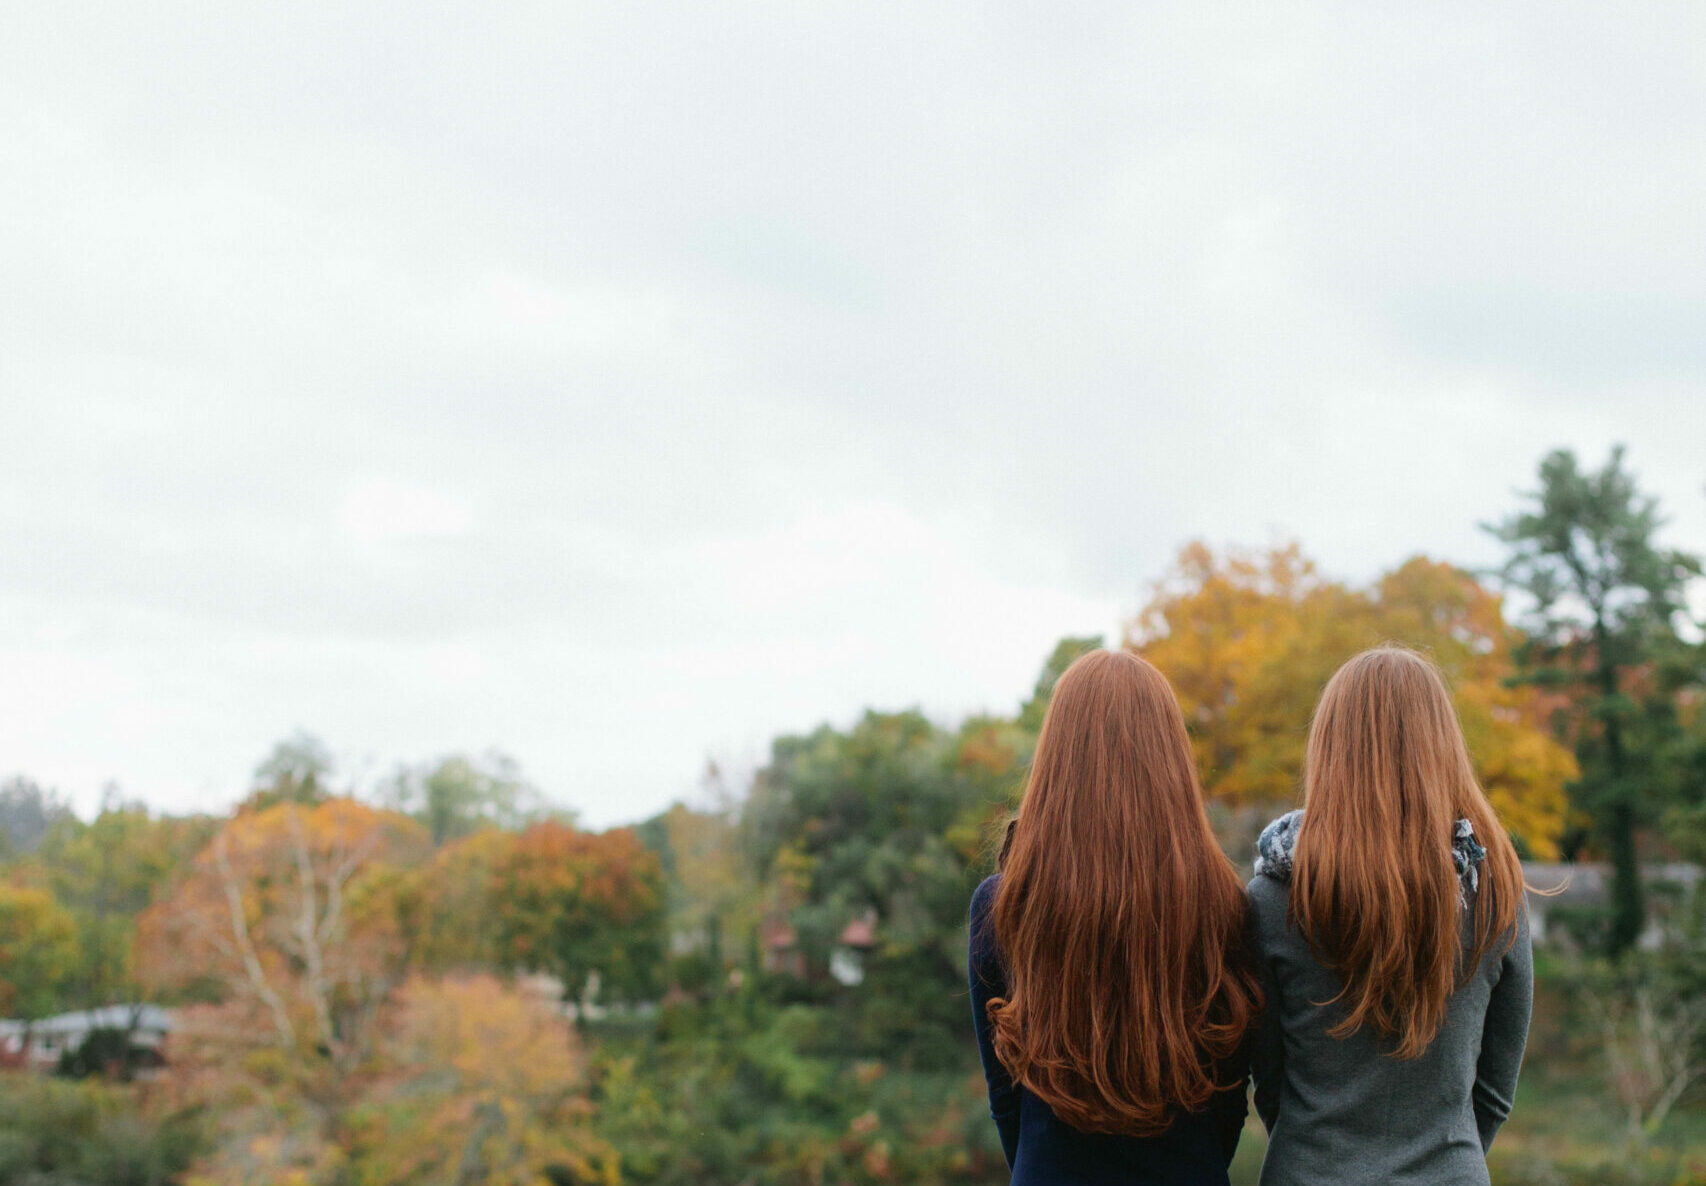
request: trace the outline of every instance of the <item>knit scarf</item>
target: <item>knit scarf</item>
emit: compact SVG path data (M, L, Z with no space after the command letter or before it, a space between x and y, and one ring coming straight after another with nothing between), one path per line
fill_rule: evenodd
M1293 868L1295 842L1304 812L1299 809L1284 814L1264 827L1257 842L1257 854L1254 867L1256 873L1284 883L1290 880ZM1457 873L1471 892L1478 887L1478 868L1486 856L1486 850L1475 839L1471 820L1459 819L1455 824L1452 845L1452 854Z

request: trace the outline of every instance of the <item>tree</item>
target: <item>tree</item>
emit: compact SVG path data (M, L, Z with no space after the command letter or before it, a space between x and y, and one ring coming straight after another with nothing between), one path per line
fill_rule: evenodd
M556 975L569 996L582 999L594 981L618 1000L644 1000L656 992L664 953L665 889L657 855L642 847L631 828L588 834L559 821L543 821L518 834L497 856L492 876L498 950L507 965Z
M963 1020L952 990L964 977L964 910L981 871L987 823L1010 805L1019 755L1028 753L1028 734L1010 735L987 719L968 722L963 737L939 728L917 711L867 714L846 733L826 725L805 736L779 738L773 745L770 763L758 772L747 808L755 857L811 968L822 969L850 921L873 918L875 945L865 961L850 1041L863 1054L898 1055L921 1066L952 1065L958 1057Z
M1204 787L1211 800L1264 807L1292 800L1298 789L1309 714L1322 686L1341 662L1379 637L1368 600L1342 585L1322 579L1295 543L1261 553L1231 552L1220 558L1198 541L1182 550L1175 572L1157 583L1150 601L1126 630L1125 645L1153 662L1171 681L1190 731Z
M1033 733L1039 730L1051 699L1054 685L1069 666L1084 654L1101 648L1105 643L1102 635L1076 637L1070 636L1060 639L1040 672L1031 697L1021 707L1017 723Z
M52 791L46 791L33 781L21 775L15 775L0 784L0 859L34 852L41 840L56 823L73 817L69 807Z
M395 869L414 863L426 848L424 833L414 821L345 799L330 799L310 808L289 802L238 815L221 829L170 891L144 914L139 927L139 971L144 983L161 990L185 990L210 980L225 998L244 1006L276 1047L292 1055L313 1048L342 1072L360 1056L367 1025L398 971L402 950L396 930Z
M400 768L385 791L387 800L428 826L434 847L468 835L483 827L521 828L538 814L539 792L521 776L519 765L510 757L494 750L478 758L452 754L425 768Z
M13 886L0 882L0 1015L33 1019L50 1015L62 1007L64 987L76 968L77 940L73 919L44 890Z
M54 825L42 842L39 853L47 884L74 919L80 946L78 965L68 985L68 995L78 1005L101 1005L137 995L130 959L136 918L171 875L208 841L216 825L207 817L177 818L152 816L142 803L125 804L110 796L91 824L69 817Z
M1596 1028L1609 1073L1608 1080L1618 1100L1624 1105L1627 1137L1633 1153L1658 1133L1671 1109L1695 1082L1706 1077L1706 1054L1702 1050L1702 1038L1706 1038L1706 997L1653 964L1632 954L1616 965L1578 973L1583 1001Z
M290 736L276 743L270 753L256 768L252 791L242 807L248 810L261 810L282 803L293 803L310 806L320 803L331 795L330 782L336 763L324 742L312 733L299 729Z
M489 827L436 849L429 862L404 873L399 882L395 898L407 966L415 969L435 971L493 969L505 966L499 943L498 910L494 894L496 869L514 849L518 834Z
M615 1150L593 1132L579 1049L572 1031L548 1002L516 992L488 975L461 980L410 980L400 987L388 1035L379 1052L377 1077L352 1115L348 1180L354 1186L433 1186L508 1186L518 1183L602 1183L618 1181Z
M679 953L689 952L701 968L698 978L705 983L719 982L725 969L725 935L749 933L759 920L759 887L742 849L742 835L735 812L729 808L695 810L678 803L634 829L647 848L657 854L667 888L671 949ZM705 781L715 784L717 773L713 765Z
M1259 553L1232 552L1219 558L1198 542L1183 550L1176 571L1157 585L1153 598L1128 629L1125 642L1164 671L1178 694L1209 801L1271 808L1294 800L1300 787L1309 721L1320 692L1339 665L1364 648L1399 641L1428 654L1446 675L1478 776L1505 826L1523 848L1539 857L1553 856L1568 810L1562 786L1576 772L1570 754L1547 735L1548 699L1539 689L1507 687L1520 637L1504 621L1500 598L1457 567L1415 556L1364 590L1322 578L1295 543Z
M1582 770L1573 790L1609 847L1614 873L1611 943L1614 953L1628 949L1641 933L1645 915L1635 833L1661 803L1656 792L1674 772L1666 769L1663 738L1674 731L1674 709L1666 690L1651 679L1659 656L1679 645L1677 626L1686 617L1685 588L1702 571L1698 557L1659 546L1655 538L1663 523L1656 499L1641 493L1618 445L1599 470L1583 470L1570 450L1551 452L1540 464L1540 488L1526 495L1528 506L1487 529L1509 548L1502 579L1531 602L1523 619L1529 638L1516 650L1522 679L1568 696L1570 710L1562 718Z

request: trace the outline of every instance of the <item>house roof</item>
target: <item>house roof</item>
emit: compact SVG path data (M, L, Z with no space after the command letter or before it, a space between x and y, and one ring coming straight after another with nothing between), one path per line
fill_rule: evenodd
M65 1013L32 1022L14 1019L0 1020L0 1035L23 1033L26 1029L33 1034L42 1035L84 1033L95 1028L132 1029L168 1032L174 1028L173 1016L170 1011L153 1004L122 1004Z
M875 917L872 913L849 921L840 934L838 941L840 945L852 948L872 948L875 944Z

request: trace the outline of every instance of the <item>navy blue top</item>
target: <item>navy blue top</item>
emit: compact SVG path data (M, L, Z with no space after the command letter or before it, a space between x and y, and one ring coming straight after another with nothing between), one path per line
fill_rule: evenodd
M989 999L1006 996L1006 983L991 918L998 874L983 881L973 895L970 912L969 976L976 1036L988 1086L991 1114L997 1125L1014 1186L1228 1186L1227 1172L1248 1112L1245 1087L1249 1055L1246 1044L1232 1063L1217 1068L1220 1082L1237 1081L1238 1087L1217 1094L1202 1113L1181 1113L1165 1133L1147 1138L1081 1132L1059 1119L1048 1105L1023 1086L1015 1085L996 1056L987 1009Z

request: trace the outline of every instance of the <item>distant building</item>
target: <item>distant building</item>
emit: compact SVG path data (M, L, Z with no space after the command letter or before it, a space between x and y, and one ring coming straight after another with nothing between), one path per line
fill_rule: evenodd
M869 908L864 915L849 921L843 929L830 953L828 973L844 986L854 986L862 983L864 976L864 960L867 952L875 946L876 912Z
M865 913L850 920L844 925L830 951L827 967L821 965L809 966L804 952L799 946L797 934L781 911L773 911L761 922L760 933L764 969L769 972L782 973L806 980L820 979L825 973L842 985L855 986L863 981L865 955L875 946L876 912L868 908Z
M806 976L806 959L798 945L797 934L783 913L778 910L767 913L760 925L760 937L763 971L786 974L802 979Z
M131 1047L143 1055L143 1064L162 1065L161 1047L167 1034L175 1027L171 1011L152 1004L120 1004L68 1013L34 1021L0 1020L0 1066L51 1071L58 1066L63 1054L77 1052L93 1031L100 1029L127 1032Z

